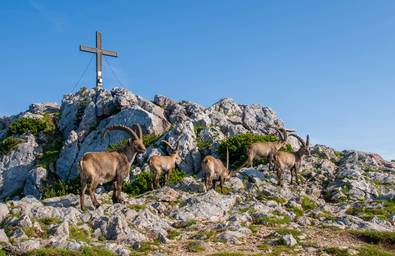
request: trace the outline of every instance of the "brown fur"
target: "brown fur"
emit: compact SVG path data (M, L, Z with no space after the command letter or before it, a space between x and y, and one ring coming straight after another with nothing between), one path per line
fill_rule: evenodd
M207 156L203 159L201 164L203 172L205 176L205 187L206 191L210 188L215 189L216 183L218 180L220 183L221 191L223 194L223 186L226 181L230 179L230 177L234 176L234 173L228 169L229 165L229 153L227 150L227 166L225 167L221 160L218 159L210 155Z
M246 161L239 169L246 167L253 167L253 161L256 159L267 159L270 165L273 161L273 156L283 147L287 145L287 136L288 136L287 132L291 131L295 131L293 130L286 130L282 128L280 129L274 128L278 133L280 137L280 140L275 142L260 142L254 143L248 146L247 149L247 159Z
M162 156L156 155L152 156L149 160L149 165L153 178L152 184L151 186L155 185L156 188L160 187L159 180L160 182L160 176L161 176L163 172L165 176L165 184L168 185L172 170L175 168L177 162L181 160L179 156L178 143L177 144L176 148L173 148L168 142L164 141L172 150L172 153L168 156Z
M302 145L298 151L294 152L277 152L274 156L274 164L276 169L278 181L278 185L283 186L282 177L285 170L288 169L291 171L291 180L290 184L293 184L293 179L295 178L296 183L299 184L298 176L298 172L300 168L303 158L306 154L310 155L309 144L309 137L307 134L306 144L298 135L293 134L289 136L293 136L299 139Z
M89 194L93 204L97 209L100 205L96 198L95 192L97 185L112 181L114 182L113 203L124 201L121 197L121 191L122 181L129 175L129 171L134 159L137 154L145 152L145 147L143 143L141 128L139 128L139 137L134 131L127 127L117 125L109 128L105 131L114 130L122 130L127 132L133 137L128 140L128 142L126 146L118 150L110 152L86 152L79 162L78 168L79 167L81 187L80 192L80 201L81 209L84 210L84 195L88 185L89 185Z

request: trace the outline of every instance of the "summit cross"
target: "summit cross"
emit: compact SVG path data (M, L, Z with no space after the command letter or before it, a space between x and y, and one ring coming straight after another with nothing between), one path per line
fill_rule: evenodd
M102 61L103 55L108 56L114 57L118 57L118 53L116 51L106 50L102 49L102 33L98 31L96 33L96 48L91 47L83 45L80 45L80 51L92 53L96 53L96 89L101 88L103 87L102 66Z

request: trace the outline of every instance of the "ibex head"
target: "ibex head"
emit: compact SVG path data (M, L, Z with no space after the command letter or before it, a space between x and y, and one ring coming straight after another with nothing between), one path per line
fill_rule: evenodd
M175 159L176 163L182 162L180 161L182 160L181 157L179 155L179 139L177 142L175 147L174 147L167 141L163 140L162 142L168 146L172 151L171 155L175 156Z
M292 136L296 138L300 141L301 145L301 147L298 152L302 153L300 154L311 156L309 141L309 135L307 135L306 140L306 142L304 142L304 140L302 138L295 134L290 134L290 136Z
M143 141L143 136L141 127L137 124L136 126L138 131L138 134L132 129L126 126L122 125L114 125L106 129L103 134L103 138L107 133L108 132L114 130L120 130L128 133L128 134L132 137L128 139L128 144L127 142L128 147L132 148L135 152L140 153L144 153L146 149L144 144Z

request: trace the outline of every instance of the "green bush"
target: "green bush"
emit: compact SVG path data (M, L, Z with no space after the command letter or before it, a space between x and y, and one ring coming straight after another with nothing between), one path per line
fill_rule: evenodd
M384 249L378 248L375 246L368 246L366 245L359 248L359 252L358 256L390 256L395 254L392 252L385 251Z
M152 190L152 180L150 172L146 171L144 171L137 175L133 178L131 182L124 182L122 188L123 192L134 196L142 194ZM182 180L186 175L184 172L176 168L172 171L169 182L171 184L176 184ZM165 185L164 175L162 175L160 182L161 186Z
M227 147L229 150L229 159L231 168L237 168L241 166L247 159L246 152L247 146L252 144L256 142L272 142L277 141L277 137L274 135L263 135L247 133L248 134L243 134L234 136L222 142L219 146L217 152L222 160L225 161L226 159L226 153Z
M323 251L328 254L330 255L339 256L351 256L351 254L347 252L349 251L346 249L342 249L334 247L327 247L329 248L324 248Z
M60 248L41 248L33 250L27 253L26 255L31 256L115 256L115 254L109 250L101 247L85 246L83 248L78 251L77 250L73 250Z
M361 239L369 243L378 244L382 244L395 245L395 232L389 231L366 230L352 230L351 233Z
M58 132L57 131L43 147L43 153L38 160L37 165L44 168L49 169L50 164L54 163L59 157L60 152L63 144L63 139L60 133Z
M14 121L9 127L8 132L8 136L19 135L21 135L28 132L32 133L33 135L37 135L38 133L43 132L48 135L52 134L56 132L56 126L54 121L51 115L47 114L46 114L41 118L34 118L26 117L20 118Z
M79 228L75 226L70 226L69 229L70 235L69 233L69 238L73 239L77 241L80 241L88 243L91 239L91 235L89 231L88 230Z
M62 196L70 194L79 194L80 188L80 181L79 177L69 181L63 181L59 179L55 180L53 183L47 184L44 187L42 191L43 199L54 197Z
M23 141L22 139L11 137L7 137L5 138L0 140L0 154L4 155L9 153L12 150L16 148L18 144L22 143Z
M312 210L316 208L317 208L317 204L309 198L305 196L303 196L302 199L302 206L303 210Z
M147 135L143 135L143 142L146 148L147 147L148 147L157 141L161 136L162 135L148 134ZM112 144L108 146L107 151L114 151L122 148L127 145L128 141L128 139L124 139L116 143Z
M364 205L362 205L358 207L351 207L347 209L346 213L352 215L357 216L363 219L368 221L372 219L372 218L376 216L381 219L385 219L389 217L391 214L395 212L395 201L391 200L381 200L383 201L377 200L379 201L375 201L378 203L376 207L367 207Z

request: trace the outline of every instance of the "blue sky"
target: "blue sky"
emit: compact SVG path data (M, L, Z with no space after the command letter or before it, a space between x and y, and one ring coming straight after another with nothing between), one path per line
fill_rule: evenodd
M231 97L243 104L257 103L271 107L285 123L287 127L295 128L302 134L310 133L313 143L327 144L338 149L355 149L379 153L388 159L395 159L395 91L395 1L274 1L254 0L144 1L57 1L43 0L19 1L3 0L0 9L1 52L0 73L0 115L9 115L25 110L31 102L53 101L60 102L62 95L71 91L91 58L90 54L78 52L79 43L94 45L96 29L103 32L104 48L119 51L120 58L107 60L121 82L135 93L150 99L156 94L163 94L179 100L186 99L208 106L223 97ZM106 89L121 85L104 61L104 80ZM94 60L80 84L93 87L95 81Z

